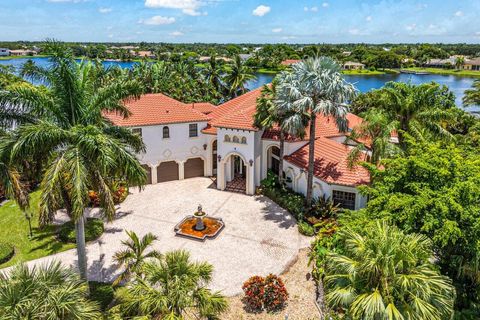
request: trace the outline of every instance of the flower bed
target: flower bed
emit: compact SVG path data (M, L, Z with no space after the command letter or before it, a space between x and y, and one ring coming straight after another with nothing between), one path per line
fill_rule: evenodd
M284 308L288 298L288 293L282 279L276 275L270 274L265 278L258 276L254 276L247 280L242 287L245 294L243 301L247 308L248 309L253 312L259 312L266 309L269 312L275 312Z

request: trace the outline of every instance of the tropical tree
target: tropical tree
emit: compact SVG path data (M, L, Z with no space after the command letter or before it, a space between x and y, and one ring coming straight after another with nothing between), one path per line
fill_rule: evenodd
M343 253L330 252L327 256L324 281L326 289L325 297L328 305L334 309L340 308L346 310L348 315L354 319L384 319L393 320L402 319L435 320L448 319L452 317L455 291L449 278L441 275L430 261L433 254L430 241L426 236L415 234L405 234L397 228L378 221L373 229L366 230L364 235L347 228L339 231L340 242L343 243Z
M230 98L234 98L248 91L245 86L249 80L255 79L255 76L250 68L243 64L238 54L234 59L233 64L229 66L226 74L223 79L228 89L229 94Z
M68 320L93 320L101 318L98 304L88 300L88 284L80 279L73 270L65 268L57 261L46 265L30 268L25 265L17 265L7 273L0 274L0 318L7 320L27 319L36 320L47 320L51 319Z
M295 128L294 131L302 133L304 124L308 123L309 127L309 155L306 203L307 208L311 207L312 202L313 180L314 160L316 129L316 120L317 114L332 117L341 131L346 131L347 127L347 104L355 95L355 90L352 84L347 83L343 78L340 67L333 59L326 57L319 58L310 58L293 65L291 74L284 75L284 81L280 82L277 89L278 95L278 104L292 114L285 122L285 128Z
M356 142L357 145L351 149L349 156L349 164L353 165L359 160L361 155L367 152L367 160L373 164L378 164L382 158L389 157L399 152L398 148L392 141L392 135L395 131L398 125L396 121L391 121L382 110L370 109L363 116L364 121L360 124L352 129L348 138L348 140L352 140Z
M116 296L119 302L113 311L126 316L145 316L157 319L184 319L184 317L218 319L219 315L227 309L227 303L224 297L218 292L211 292L207 287L212 278L213 266L205 262L191 263L189 253L185 251L175 251L164 254L159 260L143 264L143 277L137 276L135 280L125 287L118 290Z
M140 239L134 231L125 231L130 239L122 241L122 243L126 248L126 249L116 252L114 256L115 261L124 267L124 270L114 282L114 286L122 282L130 279L133 274L140 274L142 265L150 258L160 258L161 254L157 250L146 251L158 237L149 232Z
M115 210L112 185L116 179L121 179L131 185L141 186L146 179L146 174L136 158L134 153L144 150L142 139L127 129L116 126L104 118L103 112L109 111L128 116L130 111L123 105L124 100L138 97L142 87L135 81L112 81L102 86L91 63L77 63L70 52L55 42L49 46L52 53L49 70L35 65L24 73L44 83L46 87L25 87L21 90L0 92L0 106L14 105L21 109L26 109L37 117L15 129L2 145L0 152L7 155L12 163L19 163L23 158L31 157L40 159L44 157L46 164L41 183L40 223L44 225L51 222L57 210L64 208L71 219L75 222L78 264L82 280L87 278L84 225L84 212L89 204L88 190L99 190L100 206L107 220L112 220L115 214Z
M406 147L405 138L406 133L418 139L424 139L429 135L433 137L446 138L451 138L451 134L444 128L451 115L450 110L456 107L454 96L446 87L433 82L416 85L409 83L393 82L389 82L381 89L382 95L380 102L381 108L385 110L390 119L398 122L398 135L399 145L405 150Z
M463 69L463 68L465 61L464 57L460 56L455 59L455 67L458 69Z
M222 70L221 65L219 65L217 60L216 55L212 55L208 63L204 69L202 69L202 73L208 82L219 94L223 95L226 90L225 86L222 81L222 74L223 74Z
M466 105L480 105L480 79L476 79L473 84L471 89L466 90L463 99L463 104Z

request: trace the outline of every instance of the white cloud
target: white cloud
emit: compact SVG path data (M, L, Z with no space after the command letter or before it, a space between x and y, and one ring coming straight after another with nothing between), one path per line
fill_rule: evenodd
M368 22L372 21L372 16L368 16L364 19Z
M271 8L269 6L261 5L254 9L252 13L253 15L262 17L263 16L271 11Z
M416 24L414 23L410 25L407 25L405 28L407 29L405 30L412 31L416 29Z
M185 14L193 16L197 16L203 14L197 10L205 4L199 0L145 0L145 6L149 8L161 8L176 9L180 10Z
M326 8L329 7L329 3L327 2L323 2L322 5L322 7Z
M298 37L291 35L289 36L285 36L281 37L281 39L286 40L296 39Z
M109 13L112 12L112 8L104 8L102 7L98 9L99 12L103 14Z
M166 25L175 23L176 19L174 17L154 16L152 17L144 20L142 19L138 22L146 25Z
M281 28L274 28L273 30L272 28L272 32L277 33L281 32L284 30Z
M184 34L184 33L179 31L173 31L175 32L171 32L170 35L176 37L185 35Z
M360 30L355 28L348 30L349 33L353 35L358 35L360 34Z
M304 7L304 11L308 12L309 11L314 12L318 12L318 7L316 6L314 6L310 8L308 7Z
M465 14L461 11L457 11L457 13L456 11L454 15L457 17L461 17Z

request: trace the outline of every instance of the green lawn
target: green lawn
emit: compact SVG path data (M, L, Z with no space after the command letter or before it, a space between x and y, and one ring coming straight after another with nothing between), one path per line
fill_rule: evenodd
M461 76L476 77L480 77L480 71L462 70L449 69L435 68L428 68L413 67L409 68L404 68L401 70L405 70L419 72L427 72L432 74L453 75Z
M46 55L37 55L33 56L4 56L0 57L0 60L4 60L21 59L25 59L38 58L49 57Z
M28 223L22 212L14 202L10 201L0 207L0 241L10 243L15 246L16 252L15 256L9 261L4 264L0 265L0 269L14 264L18 262L22 262L46 256L75 247L75 244L66 244L57 240L55 233L55 226L50 226L40 230L38 227L38 217L39 199L40 193L37 191L31 194L31 209L34 213L32 220L32 225L34 229L34 235L32 239L29 239L29 232Z
M365 69L361 70L342 70L342 73L348 75L379 75L395 73L399 73L398 71L390 69L374 70Z

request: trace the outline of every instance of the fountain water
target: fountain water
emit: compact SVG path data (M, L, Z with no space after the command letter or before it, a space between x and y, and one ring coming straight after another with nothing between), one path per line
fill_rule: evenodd
M203 210L200 204L193 216L188 216L183 219L180 223L176 225L174 230L177 235L199 240L204 240L207 238L213 238L217 236L220 231L224 228L224 222L219 218L215 218L207 216Z

